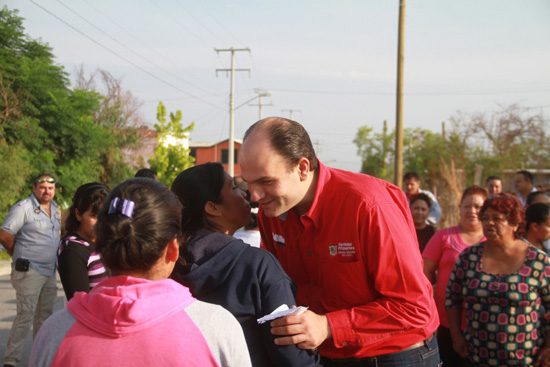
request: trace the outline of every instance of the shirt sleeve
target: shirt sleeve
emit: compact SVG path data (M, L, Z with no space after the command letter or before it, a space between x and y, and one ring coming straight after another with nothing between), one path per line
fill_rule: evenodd
M266 251L261 251L264 252L266 269L265 274L261 277L266 280L261 284L261 306L262 304L261 316L269 314L282 304L286 304L290 307L296 304L295 297L297 290L295 285L272 254ZM295 345L279 346L274 343L274 339L278 336L271 334L270 322L260 325L264 339L264 345L270 360L274 366L301 367L318 366L319 361L319 357L311 355L305 350L300 349Z
M463 281L465 277L463 265L464 252L459 255L456 261L452 271L450 275L445 294L445 308L462 307L463 303L462 289L463 285Z
M410 214L405 212L408 208L392 203L385 203L369 208L359 208L360 242L364 248L364 260L370 284L374 287L374 300L365 304L333 312L328 312L327 316L333 336L333 344L338 348L348 345L362 346L382 342L402 334L411 335L420 335L423 328L430 328L429 332L435 330L438 320L432 293L432 288L424 274L422 259L417 247L416 235Z
M429 241L426 246L422 253L423 257L432 261L439 263L443 254L444 240L444 236L446 229L443 229L436 232Z
M24 206L20 204L17 204L11 208L2 225L2 229L8 233L15 236L24 225L26 221L26 217L25 210Z
M83 245L73 241L69 241L58 256L58 270L60 277L67 299L70 300L73 296L75 292L81 292L79 291L90 292L90 287L87 264L89 256L89 252L85 249Z

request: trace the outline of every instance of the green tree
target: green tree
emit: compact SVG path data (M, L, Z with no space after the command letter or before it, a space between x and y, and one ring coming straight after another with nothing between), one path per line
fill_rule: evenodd
M151 168L157 171L159 180L168 186L170 186L178 174L189 167L193 166L195 159L189 154L190 150L185 148L177 142L188 138L189 134L194 129L194 122L185 128L182 123L182 113L180 109L174 113L170 113L168 122L166 108L162 102L160 102L157 111L157 119L159 123L155 124L154 126L158 134L157 140L158 144L155 148L155 154L150 157L149 162ZM174 143L169 142L174 138Z
M394 132L387 134L387 125L384 121L384 130L382 134L377 133L373 133L373 127L363 126L359 128L355 138L353 141L358 148L357 154L362 157L362 165L361 172L390 181L393 177L394 167L394 150L392 146L395 136Z
M56 200L62 204L68 204L76 188L83 183L100 180L112 185L132 175L133 171L122 155L122 148L137 145L138 135L133 125L140 122L136 115L137 107L129 103L132 94L122 91L120 82L107 73L108 87L101 91L79 87L71 89L64 67L55 64L52 50L46 43L31 38L24 33L23 21L16 11L3 7L0 11L0 174L3 184L0 188L0 220L14 203L30 193L32 177L41 172L49 172L56 176L59 189L56 194Z

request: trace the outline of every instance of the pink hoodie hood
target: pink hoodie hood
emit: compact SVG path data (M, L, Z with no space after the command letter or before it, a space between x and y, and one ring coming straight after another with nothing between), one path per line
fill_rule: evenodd
M89 293L79 292L68 302L67 307L73 316L92 330L110 337L118 337L140 331L156 325L162 320L192 304L196 299L192 297L188 289L170 279L155 281L127 276L119 276L107 279L92 289Z

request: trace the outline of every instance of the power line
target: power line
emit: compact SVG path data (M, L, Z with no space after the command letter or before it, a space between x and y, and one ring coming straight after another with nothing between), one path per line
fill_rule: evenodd
M144 43L141 39L135 36L130 32L108 16L99 9L90 3L85 0L80 0L86 3L90 7L100 14L111 23L131 37L133 39L148 49L151 53L156 55L160 57L164 60L168 62L173 66L179 67L181 65L176 65L173 61L159 51L159 49L153 49L148 45ZM201 82L203 84L205 84L205 81L200 79L192 73L184 73L185 75L194 79ZM212 84L207 86L212 87Z
M437 96L446 95L450 96L461 95L488 95L509 94L530 93L528 94L537 93L550 93L550 90L541 90L523 91L519 90L513 91L504 91L467 91L447 92L443 91L439 92L411 92L404 94L408 96ZM304 90L280 89L274 88L270 88L270 90L279 92L311 94L344 95L363 95L386 96L395 96L395 92L360 92L338 91Z
M34 4L48 13L72 29L104 49L128 63L151 77L191 97L204 103L219 109L223 109L223 108L202 99L183 90L169 82L168 82L153 74L145 69L122 56L107 47L86 34L70 24L58 16L34 1L35 0L29 0Z
M167 12L152 0L149 1L160 10L168 17L171 19L183 29L187 32L194 36L197 39L203 43L208 45L208 43L199 36L192 31L181 23L178 19L174 18L171 14Z
M220 22L203 6L203 2L199 0L196 0L197 4L201 7L202 7L205 12L223 29L229 36L234 37L232 38L238 42L234 42L234 43L239 44L244 44L244 43L239 41L231 32L228 28L227 28Z
M190 16L202 27L219 42L224 43L226 43L222 40L207 27L196 17L188 10L183 6L179 0L173 0Z
M135 55L149 63L155 67L178 79L183 82L204 92L209 93L210 92L189 82L185 80L165 69L161 67L152 61L144 57L127 46L120 42L110 34L106 32L89 21L84 17L75 11L65 4L60 0L55 0L60 4L77 16L96 29L111 39L118 44L134 54Z

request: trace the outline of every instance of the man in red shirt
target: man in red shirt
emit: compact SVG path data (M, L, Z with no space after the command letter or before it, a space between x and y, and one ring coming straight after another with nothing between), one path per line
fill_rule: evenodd
M326 366L370 366L374 361L379 366L437 366L440 362L437 343L433 335L439 323L431 286L425 277L413 223L404 193L394 185L370 176L325 167L317 159L307 132L298 122L275 117L258 121L246 132L240 155L242 177L247 183L252 200L260 203L259 220L263 247L274 254L298 287L297 304L310 307L308 311L298 316L287 316L271 322L272 333L282 337L275 339L278 345L296 344L303 349L319 350Z

